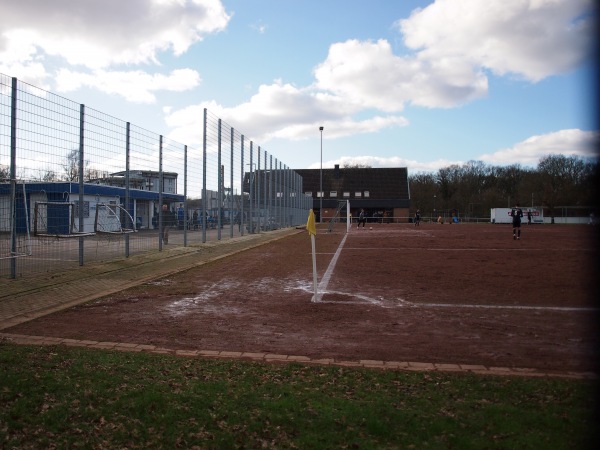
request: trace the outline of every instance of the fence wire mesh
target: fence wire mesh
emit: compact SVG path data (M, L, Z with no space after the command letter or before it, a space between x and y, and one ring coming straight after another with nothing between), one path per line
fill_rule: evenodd
M304 224L313 200L303 194L302 177L218 117L206 110L196 121L203 132L203 148L187 146L162 135L77 103L0 73L0 278L12 278L78 267L90 261L104 261L176 245L188 246Z

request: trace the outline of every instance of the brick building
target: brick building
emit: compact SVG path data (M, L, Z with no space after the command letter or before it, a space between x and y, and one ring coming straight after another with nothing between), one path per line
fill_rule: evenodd
M298 169L294 170L302 177L304 194L313 198L313 209L320 220L320 207L322 198L323 212L322 220L326 221L335 215L339 201L350 200L351 215L356 218L363 207L369 221L396 222L407 222L409 217L410 197L407 168L341 168L337 165L332 169L322 169L322 184L323 192L320 191L321 175L321 169Z

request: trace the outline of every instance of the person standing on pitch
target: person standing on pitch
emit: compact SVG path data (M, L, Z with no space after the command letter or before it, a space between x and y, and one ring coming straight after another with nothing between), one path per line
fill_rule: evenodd
M163 243L168 245L169 232L170 228L176 225L177 219L175 213L169 209L167 204L164 204L162 210L163 208L163 231L162 229L163 235Z
M417 210L415 214L414 220L414 224L415 226L419 226L420 224L420 210Z
M361 209L358 219L358 223L357 228L359 228L362 222L362 224L364 229L366 222L366 217L365 219L364 209Z
M521 229L520 230L521 223L521 219L523 216L523 212L518 203L511 211L513 230L513 239L520 239Z

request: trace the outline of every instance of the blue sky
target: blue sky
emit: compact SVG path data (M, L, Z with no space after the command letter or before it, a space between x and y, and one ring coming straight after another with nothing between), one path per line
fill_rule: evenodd
M479 160L487 164L535 166L543 155L560 154L597 157L599 133L593 111L594 92L592 50L592 22L597 15L593 0L65 0L3 0L0 28L0 72L197 148L202 148L202 111L205 107L291 168L320 168L321 146L319 126L323 126L323 168L339 164L365 164L374 167L408 167L409 173L433 171L445 166Z

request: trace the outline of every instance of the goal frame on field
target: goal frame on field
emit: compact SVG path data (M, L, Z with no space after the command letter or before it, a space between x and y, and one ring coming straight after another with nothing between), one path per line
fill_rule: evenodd
M96 211L94 223L94 232L98 234L115 235L122 235L137 232L135 221L129 212L121 205L114 203L98 203L96 206ZM123 218L131 224L131 228L124 227L121 218Z
M23 205L22 205L24 217L25 229L25 233L18 233L15 225L17 205L17 197L16 193L19 182L15 180L12 181L14 187L11 191L11 196L7 211L5 215L7 219L6 223L9 230L9 238L6 245L0 245L0 260L5 259L11 259L21 257L32 256L31 237L29 215L29 211L26 194L25 183L22 183L22 197ZM3 252L8 249L7 253Z
M346 226L346 234L350 230L351 226L350 200L345 200L343 201L338 201L338 205L336 211L334 215L330 220L327 232L332 232L335 223L342 220L343 215L342 213L345 208L346 210L345 216Z
M33 228L33 236L38 237L71 238L94 235L94 232L83 232L79 231L76 221L76 204L73 202L56 202L36 201L34 205ZM57 215L50 217L51 221L49 225L49 207L57 211ZM63 212L61 209L67 210Z

